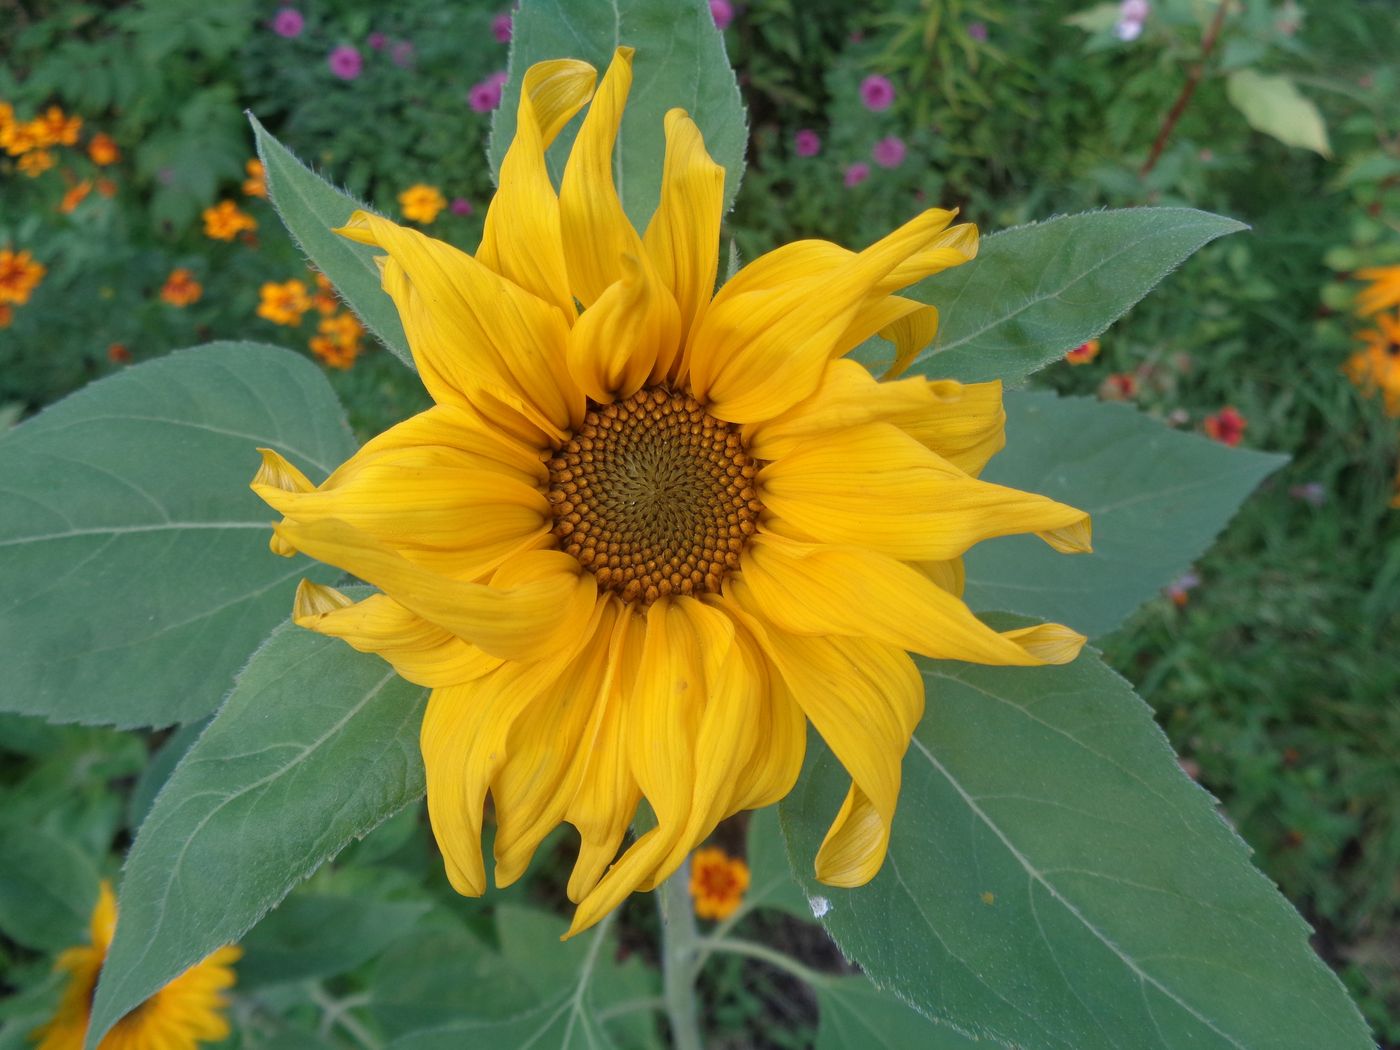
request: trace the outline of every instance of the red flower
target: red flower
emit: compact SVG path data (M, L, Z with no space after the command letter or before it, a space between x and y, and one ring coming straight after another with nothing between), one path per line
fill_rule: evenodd
M1230 447L1239 446L1247 425L1246 419L1232 406L1226 406L1217 413L1204 419L1204 429L1207 436Z

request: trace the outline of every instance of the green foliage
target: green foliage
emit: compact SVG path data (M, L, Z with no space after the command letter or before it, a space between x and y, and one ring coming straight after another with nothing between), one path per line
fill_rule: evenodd
M218 947L237 940L296 884L342 848L423 794L423 774L416 741L425 692L402 681L377 658L353 653L340 641L284 627L253 657L224 705L161 791L130 852L119 894L120 923L94 1001L89 1043L93 1046L111 1024L174 977Z
M1306 924L1249 861L1249 849L1217 815L1210 797L1183 775L1166 740L1130 686L1090 654L1066 667L1025 670L922 661L929 705L905 759L899 812L884 868L871 884L855 891L823 887L811 877L811 860L850 780L825 747L813 744L803 781L782 807L790 858L809 895L826 901L821 920L845 952L880 982L924 1010L971 1033L1026 1045L1082 1048L1151 1045L1369 1047L1367 1029L1337 980L1311 952Z
M1181 574L1199 557L1254 488L1284 463L1284 457L1246 450L1233 450L1199 437L1177 433L1125 406L1084 399L1060 399L1042 392L1013 392L1007 395L1007 447L992 460L983 476L989 481L1046 495L1091 513L1094 553L1071 558L1055 553L1035 537L1006 537L979 545L967 553L967 601L973 609L1005 611L1065 623L1092 636L1105 635Z
M354 448L338 405L318 370L284 350L247 343L229 343L176 354L97 383L0 437L0 471L13 503L0 526L0 545L8 551L0 566L0 636L11 656L0 670L0 702L6 709L66 721L123 725L163 725L201 718L215 708L250 651L284 615L299 576L330 580L336 575L305 560L268 557L270 511L247 488L257 464L256 446L274 447L316 474L327 475Z
M1232 72L1226 81L1229 100L1245 117L1251 127L1272 136L1285 144L1310 149L1324 156L1331 154L1326 127L1316 106L1299 92L1291 80L1282 76L1261 74L1248 68Z
M543 0L525 6L515 18L510 65L511 78L493 122L490 155L492 171L497 172L514 133L520 78L531 63L549 58L572 57L590 62L603 74L616 47L624 44L636 48L633 85L618 137L615 166L619 195L634 226L643 231L658 203L664 147L664 115L677 105L687 110L700 129L711 156L726 170L725 208L733 201L743 174L747 124L736 80L707 5L703 0L621 0L606 11L601 6L583 7L560 0ZM576 125L563 130L547 155L557 183L577 129Z
M20 944L45 951L58 951L80 941L98 893L98 873L92 860L71 842L43 830L6 822L0 825L0 929Z

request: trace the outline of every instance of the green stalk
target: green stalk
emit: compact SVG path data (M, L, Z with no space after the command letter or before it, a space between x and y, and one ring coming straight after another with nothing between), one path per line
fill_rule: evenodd
M695 987L699 966L699 940L689 888L690 864L688 859L658 890L658 902L662 923L661 941L664 1001L675 1050L702 1050Z

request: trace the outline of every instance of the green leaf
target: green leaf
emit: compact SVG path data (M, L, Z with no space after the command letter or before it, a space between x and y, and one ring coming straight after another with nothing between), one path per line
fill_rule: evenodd
M658 204L664 151L664 114L673 107L683 107L697 123L711 156L726 170L725 211L731 206L742 178L748 130L745 111L721 35L705 0L614 0L609 4L581 4L564 0L527 0L515 14L509 64L509 80L493 118L489 155L493 174L498 180L501 161L514 135L521 79L528 66L543 60L567 57L587 61L603 74L617 45L635 46L634 79L621 127L615 157L615 176L626 214L639 231L644 230ZM546 157L557 186L577 129L577 120L561 133Z
M244 955L238 966L239 988L245 990L269 984L329 977L348 971L375 957L418 922L430 906L425 902L376 900L362 896L346 897L300 893L288 897L243 939Z
M128 856L119 898L120 922L96 994L87 1045L92 1048L115 1021L181 972L221 946L236 941L298 882L346 845L421 796L425 787L417 737L427 691L402 681L379 658L355 652L340 641L285 625L255 654L223 707L162 789Z
M983 239L977 259L923 281L905 294L939 308L940 324L934 343L915 358L909 372L970 382L1000 379L1012 384L1063 356L1066 351L1100 334L1189 256L1214 239L1247 228L1234 220L1185 207L1127 209L1077 214L1005 230ZM883 370L892 358L887 344L871 340L852 355L874 369Z
M1052 393L1018 391L1007 394L1007 447L990 462L985 480L1046 495L1092 514L1094 553L1074 556L1059 555L1033 536L1006 537L977 545L968 554L966 600L972 609L1005 611L1063 623L1094 637L1115 629L1136 608L1178 577L1201 555L1256 486L1288 460L1286 456L1232 448L1193 434L1175 431L1128 406L1082 398L1060 398Z
M1065 24L1075 26L1087 33L1103 33L1113 28L1121 19L1121 4L1109 2L1097 4L1065 16L1061 21Z
M1286 145L1312 150L1325 157L1332 156L1325 121L1314 103L1299 92L1293 82L1285 76L1262 74L1249 67L1230 73L1227 79L1227 97L1254 129L1269 135Z
M741 906L746 911L758 908L770 908L785 912L797 918L812 921L812 912L806 896L789 863L785 849L776 805L751 813L746 842L746 861L750 870L750 885Z
M127 825L133 829L138 828L150 810L156 796L181 759L202 733L208 723L207 719L176 728L150 758L139 776L128 801L127 812Z
M258 465L257 446L272 446L315 477L324 477L355 448L339 405L321 370L297 353L251 343L217 343L147 362L92 384L0 437L0 491L5 492L5 513L0 516L0 703L0 708L62 721L138 726L194 721L214 710L248 655L287 614L299 576L330 583L338 574L301 557L288 560L270 554L267 543L274 514L247 488Z
M966 1050L987 1045L928 1019L892 993L880 989L863 976L832 977L814 987L819 1008L819 1023L814 1050L851 1050L858 1047L868 1050Z
M849 891L820 885L811 876L813 856L850 783L828 749L813 742L803 779L783 807L783 826L794 865L810 894L826 901L822 922L847 954L874 979L926 1013L966 1031L1025 1047L1070 1050L1159 1047L1362 1050L1374 1044L1336 977L1310 950L1307 925L1249 860L1249 850L1218 814L1210 797L1181 772L1148 707L1093 654L1068 666L1026 670L921 661L929 708L903 761L903 786L888 856L879 875L865 887Z
M98 896L99 874L92 860L67 840L32 827L15 824L0 825L0 932L15 942L37 950L55 952L87 941L88 920Z
M269 197L282 221L301 250L329 280L369 331L410 368L415 368L397 309L382 287L374 257L383 253L378 249L351 241L330 231L344 225L355 210L374 211L313 172L263 127L251 112L247 115L254 131L258 154L264 167Z

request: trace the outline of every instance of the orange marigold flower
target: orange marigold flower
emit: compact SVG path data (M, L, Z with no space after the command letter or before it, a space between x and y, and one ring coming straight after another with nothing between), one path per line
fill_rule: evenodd
M93 187L92 180L85 180L73 186L66 192L57 209L64 214L71 214L88 195Z
M349 369L361 351L361 342L364 330L357 318L347 312L324 318L318 323L318 335L310 340L309 345L314 354L326 365L343 370Z
M295 326L300 324L303 316L312 306L306 286L302 281L294 279L281 283L271 282L262 284L260 291L260 303L257 309L257 315L280 325Z
M1096 359L1100 352L1100 340L1092 339L1065 353L1065 358L1070 364L1075 366L1087 364Z
M98 193L105 198L110 198L114 196L117 190L117 185L115 181L107 178L98 178L95 184Z
M325 275L316 271L313 275L316 288L313 297L313 303L318 312L323 316L329 316L335 313L339 308L339 302L332 284Z
M1106 377L1099 389L1099 396L1106 400L1128 400L1134 398L1138 392L1138 378L1132 373L1114 373Z
M129 350L124 344L118 343L111 343L107 349L107 356L110 361L115 364L127 364L131 362L132 356Z
M1366 394L1381 394L1384 398L1385 412L1392 417L1400 417L1400 313L1378 315L1375 319L1376 327L1358 332L1358 338L1364 347L1349 358L1344 367L1344 372L1356 387Z
M18 168L32 179L53 167L56 161L52 153L46 149L36 149L21 156L18 162Z
M1247 420L1232 406L1226 406L1213 415L1206 417L1203 424L1206 435L1212 439L1231 447L1239 446L1247 425Z
M1357 294L1355 305L1358 316L1367 316L1395 306L1400 306L1400 263L1386 266L1376 267L1359 270L1356 275L1369 283L1367 287Z
M202 285L194 279L192 272L186 268L176 268L170 273L161 289L160 296L163 301L173 306L184 307L196 302L202 297Z
M89 157L97 166L106 166L116 163L120 158L120 152L114 140L104 132L99 132L90 140L87 151Z
M52 106L30 123L36 136L42 146L64 145L69 146L76 144L83 122L82 117L65 115L61 107Z
M37 127L31 122L15 121L13 109L7 102L0 114L0 145L10 156L18 156L38 148L41 144L37 134Z
M445 198L437 188L424 184L416 184L398 195L403 217L422 224L431 224L447 204Z
M213 239L228 241L235 239L241 232L254 230L258 227L256 220L246 213L240 210L233 201L226 200L203 211L202 216L206 235Z
M729 917L737 910L749 885L750 879L749 868L743 860L730 856L721 849L711 847L697 850L692 857L690 888L696 914L699 918L718 920Z
M8 249L0 249L0 303L25 304L46 273L46 266L34 260L28 250L17 252Z
M243 193L247 196L264 198L268 197L264 167L258 159L254 158L247 161L244 167L248 177L242 184Z

